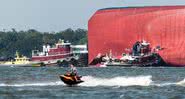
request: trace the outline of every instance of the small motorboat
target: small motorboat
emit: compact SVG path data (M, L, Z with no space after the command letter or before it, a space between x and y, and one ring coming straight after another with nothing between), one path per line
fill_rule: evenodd
M65 75L61 75L59 76L62 81L67 85L71 86L76 85L80 83L85 82L81 80L81 78L82 76L73 75L69 74L63 74Z

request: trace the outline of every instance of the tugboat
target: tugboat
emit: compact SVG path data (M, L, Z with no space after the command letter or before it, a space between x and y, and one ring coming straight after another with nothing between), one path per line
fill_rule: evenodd
M136 66L156 66L161 65L163 64L163 60L162 59L155 51L151 51L150 44L151 43L149 43L144 40L141 42L137 41L133 46L131 54L123 54L123 55L120 59L120 61L122 64Z
M143 40L142 42L137 41L133 46L132 48L132 52L128 53L125 53L121 56L113 57L112 52L111 54L111 50L109 54L110 55L98 55L99 57L93 60L93 65L99 64L102 63L106 63L106 66L122 66L126 67L135 66L143 67L150 66L158 66L165 65L165 63L158 53L154 51L152 51L150 47L150 43L147 42ZM161 50L163 49L159 47L155 50ZM94 64L95 63L97 64Z
M32 62L40 63L41 67L42 66L48 65L47 66L53 65L57 65L64 61L67 62L65 61L69 61L73 58L74 58L71 48L71 43L65 42L64 41L64 40L59 39L58 43L55 44L55 47L51 47L50 45L43 45L43 50L44 51L40 52L37 50L33 50L32 53L32 59L31 57Z
M32 66L33 64L28 57L20 55L18 52L19 51L16 51L15 58L11 60L7 61L1 62L0 66Z

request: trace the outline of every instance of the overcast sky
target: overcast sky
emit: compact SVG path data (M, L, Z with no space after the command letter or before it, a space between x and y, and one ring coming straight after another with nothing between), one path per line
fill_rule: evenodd
M0 0L0 32L4 29L9 30L11 30L11 28L15 28L16 30L20 30L35 29L39 31L48 32L64 30L65 29L70 28L74 29L81 28L87 29L87 26L88 20L98 9L110 7L117 7L138 6L142 6L169 5L185 5L185 0Z

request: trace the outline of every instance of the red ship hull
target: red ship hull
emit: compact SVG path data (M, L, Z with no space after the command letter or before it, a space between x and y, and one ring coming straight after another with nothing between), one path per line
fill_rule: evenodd
M62 55L57 55L43 56L36 56L32 57L32 61L42 61L40 62L44 61L57 60L61 59L66 60L64 59L73 57L73 54L60 54Z
M105 54L112 50L112 54L116 56L117 55L121 55L122 53L126 53L126 48L132 48L133 44L137 41L145 40L150 43L152 48L157 47L155 46L159 46L164 49L160 51L159 50L159 54L167 64L175 66L185 66L185 53L184 55L185 47L185 6L159 6L155 7L142 7L120 8L110 8L98 10L90 19L88 25L88 37L89 63L99 54L97 53Z

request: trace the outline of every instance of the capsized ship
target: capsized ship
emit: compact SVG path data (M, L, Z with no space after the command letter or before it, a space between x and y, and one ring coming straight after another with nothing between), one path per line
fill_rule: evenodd
M157 52L160 56L165 62L166 64L174 66L185 66L185 56L184 52L185 48L185 27L184 29L185 23L185 6L153 6L149 7L127 7L107 8L98 10L90 19L88 23L88 38L89 60L90 64L94 58L100 53L105 54L111 50L113 55L117 56L127 52L126 49L128 48L132 48L132 46L136 41L140 41L145 40L148 42L150 42L151 48L156 48L158 47L164 49Z
M51 47L50 45L43 45L43 50L44 51L40 52L37 50L33 50L32 53L32 57L31 59L33 63L42 63L39 65L56 65L60 62L65 61L63 60L68 61L73 58L74 58L71 48L71 43L65 42L63 41L65 40L59 40L58 43L55 44L55 47Z

